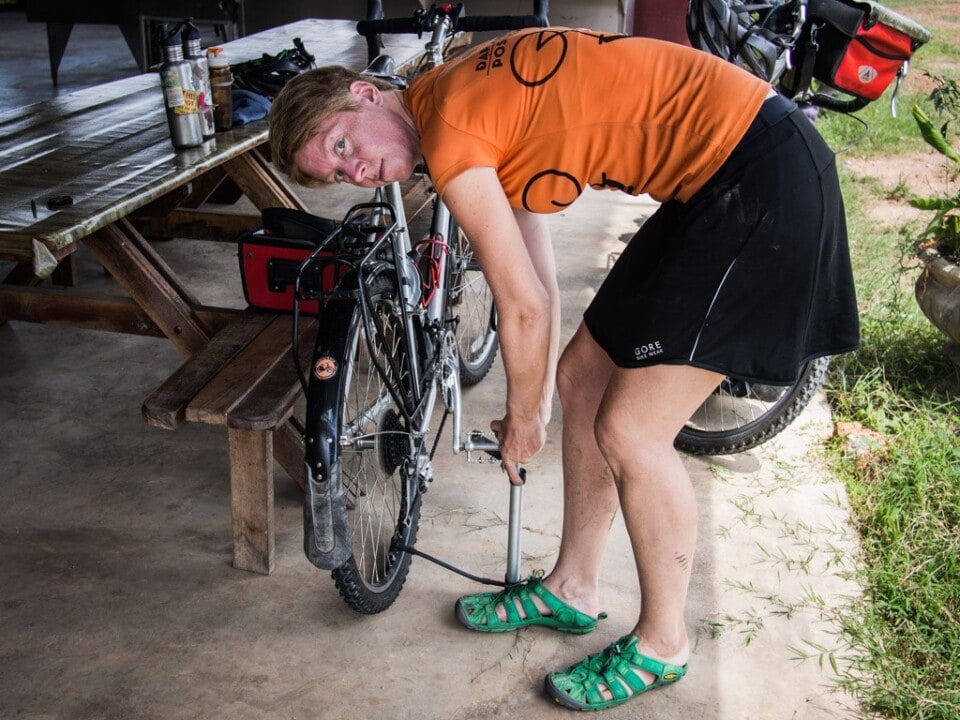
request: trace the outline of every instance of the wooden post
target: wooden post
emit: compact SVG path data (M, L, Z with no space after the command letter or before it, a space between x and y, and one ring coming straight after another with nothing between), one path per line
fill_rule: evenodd
M273 507L274 503L273 436L272 431L246 430L228 428L228 435L230 458L231 501L235 568L269 575L274 569L274 540Z

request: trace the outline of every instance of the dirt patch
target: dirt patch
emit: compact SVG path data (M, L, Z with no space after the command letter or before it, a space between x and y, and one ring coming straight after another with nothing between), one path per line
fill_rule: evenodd
M890 6L931 30L937 38L956 38L960 27L960 2L953 0L942 2L935 0L926 0L922 2L915 2L899 7L900 3L890 3Z
M840 162L853 177L872 186L871 201L867 208L868 217L875 222L894 227L920 221L929 214L912 208L908 201L910 196L928 196L942 192L947 179L942 156L930 150L923 150L918 152L887 157L861 158L841 158Z

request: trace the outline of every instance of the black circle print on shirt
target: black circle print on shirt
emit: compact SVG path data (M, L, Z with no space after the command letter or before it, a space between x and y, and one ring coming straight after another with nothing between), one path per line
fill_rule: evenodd
M545 83L553 77L562 65L567 53L567 42L564 31L547 30L522 36L521 36L514 45L511 51L510 65L514 76L518 82L525 86L532 87ZM526 77L517 65L517 55L522 46L524 50L532 44L535 53L551 53L555 55L554 62L543 62L543 70L535 77Z
M532 87L544 84L552 78L561 67L567 55L568 45L566 35L570 32L596 38L600 45L631 37L623 34L598 34L590 32L561 30L544 30L538 33L532 33L522 36L515 42L511 52L510 62L512 72L517 81L525 86ZM552 63L548 61L543 64L543 69L539 71L537 77L527 77L518 66L517 55L523 45L524 52L532 45L534 53L550 53L555 56Z
M528 204L528 197L538 183L546 187L546 191L553 198L563 197L569 195L569 200L561 200L553 199L549 202L558 208L569 207L579 196L583 190L578 180L571 174L557 170L544 170L532 176L524 188L522 202L524 209L533 212L538 212ZM537 188L538 193L545 193L544 189Z
M533 87L545 84L556 74L565 61L568 50L567 34L572 32L594 38L600 46L630 36L565 30L544 30L519 37L511 50L510 62L511 70L516 80L524 86ZM522 194L522 206L529 211L543 212L540 201L549 196L551 205L558 208L569 207L579 196L584 191L579 181L573 174L557 169L548 169L536 173L527 181ZM544 53L539 59L540 69L535 77L527 76L518 65L518 53ZM631 192L632 188L608 179L605 172L603 186L615 187Z

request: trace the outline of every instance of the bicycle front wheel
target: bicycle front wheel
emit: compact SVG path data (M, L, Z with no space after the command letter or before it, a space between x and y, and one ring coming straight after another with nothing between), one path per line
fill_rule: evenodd
M491 290L475 259L468 238L455 222L450 220L449 241L453 262L449 294L449 305L452 314L458 318L456 333L458 347L461 386L471 386L477 384L487 375L495 360L498 348L496 325L496 311Z
M784 387L751 383L727 377L692 416L675 440L675 447L692 454L726 454L742 452L762 444L785 429L807 405L823 381L829 364L829 357L821 357L808 362L802 370L796 383Z
M399 298L393 283L381 278L370 290L369 343L360 306L351 302L332 303L324 312L325 333L341 336L342 353L336 383L328 379L317 399L317 407L336 408L335 422L320 426L316 439L321 447L335 447L328 471L330 481L342 483L345 496L352 554L346 563L332 572L337 588L347 604L360 613L371 614L383 611L393 603L403 587L412 556L396 547L413 545L416 540L421 502L418 467L421 448L398 402L407 402L410 395L409 350L398 306Z

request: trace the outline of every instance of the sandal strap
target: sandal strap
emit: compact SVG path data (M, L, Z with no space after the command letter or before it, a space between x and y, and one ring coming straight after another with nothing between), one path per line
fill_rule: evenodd
M516 600L519 600L526 619L535 619L544 617L532 598L531 593L537 595L551 611L556 616L558 612L572 610L569 606L551 593L544 587L540 578L533 576L522 583L506 587L502 592L497 594L497 602L493 604L493 611L495 615L497 605L503 605L508 622L518 622L522 620L517 608Z
M542 583L542 573L538 572L519 583L508 586L496 593L483 593L461 597L456 603L457 618L469 628L482 631L501 632L531 625L543 625L560 631L582 634L594 629L599 619L605 618L606 614L601 612L596 619L569 605L549 591ZM546 608L542 613L536 601L538 597ZM502 606L503 620L498 616Z
M531 577L526 586L529 590L539 597L551 611L554 617L563 622L582 624L596 623L595 619L574 608L556 596L543 585L542 580L538 577ZM598 619L602 619L606 615L601 613Z
M621 638L610 648L617 656L616 664L627 670L641 682L640 687L634 687L631 683L631 689L635 691L641 691L648 686L636 672L635 668L639 668L652 674L654 678L653 684L669 683L680 679L685 675L686 667L664 662L644 655L637 650L638 638L631 634Z
M666 663L644 655L637 650L638 638L631 634L621 638L600 652L590 655L564 672L550 674L560 679L560 685L570 689L562 690L575 704L568 706L580 709L593 709L617 705L648 690L677 681L685 675L687 667ZM645 682L640 673L641 669L655 676L650 683ZM609 691L611 698L603 697L602 687Z
M530 585L521 587L517 595L519 598L524 611L525 616L528 618L540 618L542 615L530 595Z
M555 614L559 611L564 610L569 610L570 606L558 598L544 586L541 579L536 577L531 577L525 588L527 588L539 597L550 610Z

